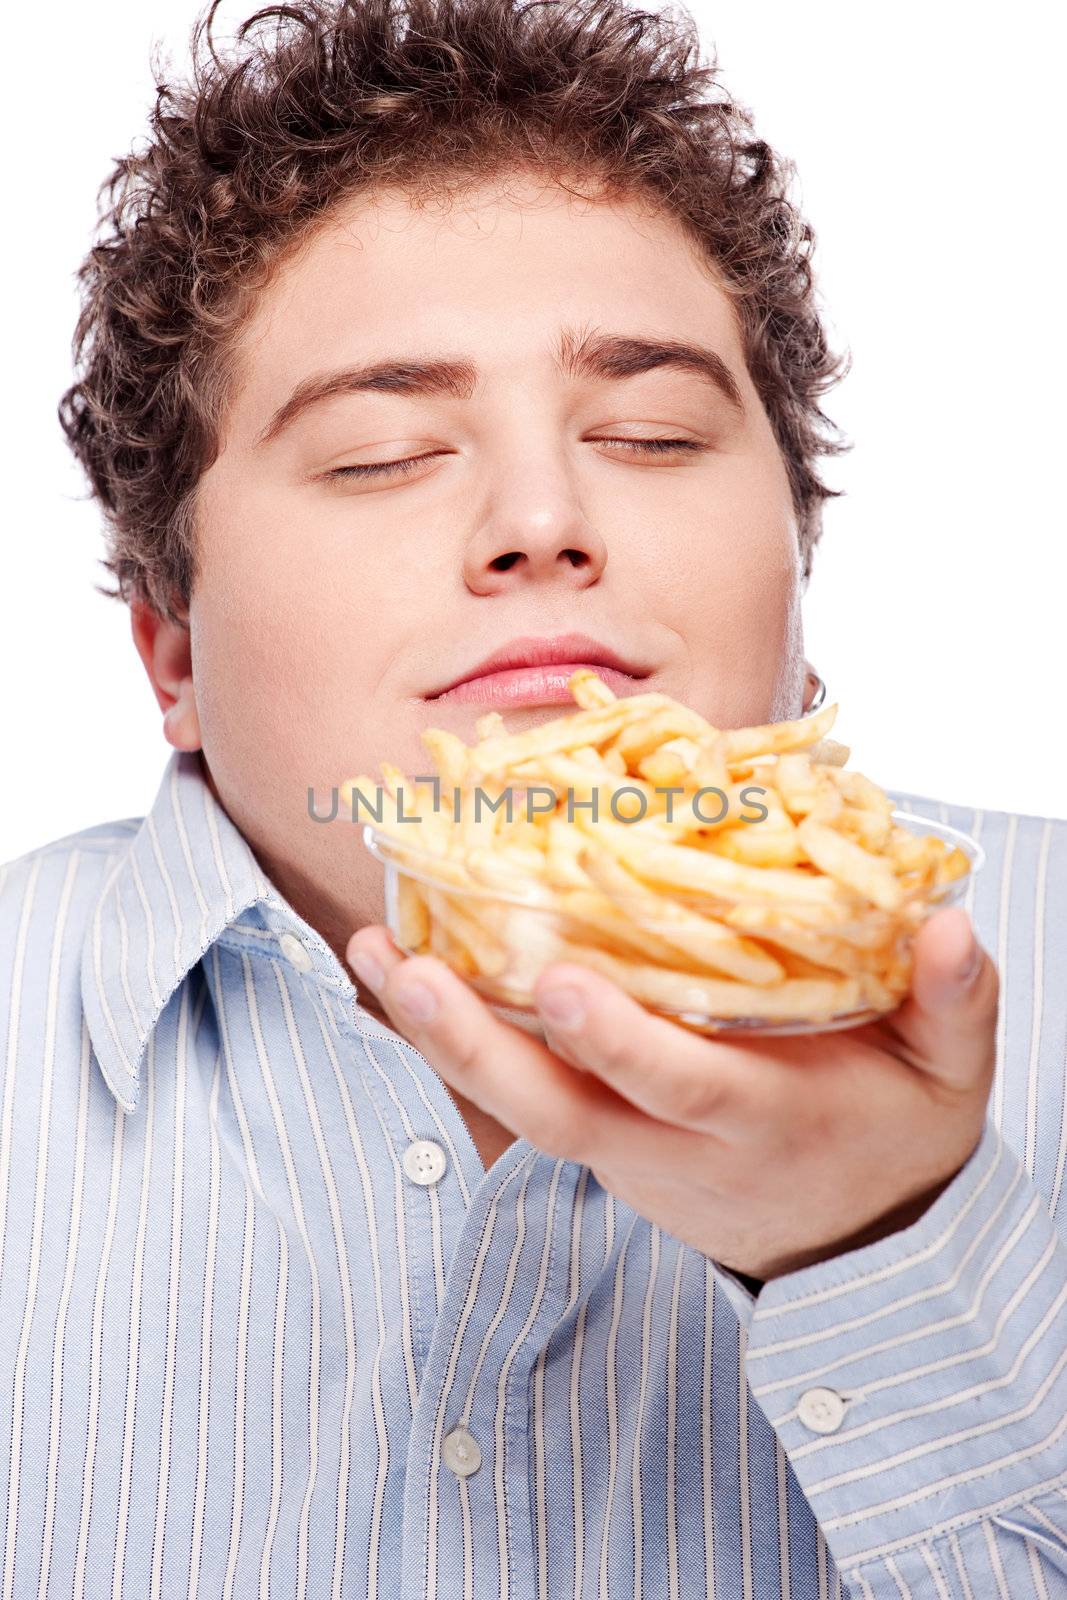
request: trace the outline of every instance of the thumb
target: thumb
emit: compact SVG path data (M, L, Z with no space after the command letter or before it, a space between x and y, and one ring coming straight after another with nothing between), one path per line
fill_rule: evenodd
M899 1030L925 1071L962 1088L974 1085L993 1072L999 985L995 966L976 938L969 914L960 907L946 907L932 914L919 928L913 946L914 959L911 990L896 1019Z

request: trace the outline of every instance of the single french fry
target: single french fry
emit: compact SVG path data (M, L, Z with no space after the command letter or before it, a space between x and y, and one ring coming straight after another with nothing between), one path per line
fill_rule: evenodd
M732 782L727 760L728 739L726 733L716 732L714 738L707 740L699 740L700 755L693 769L693 781L697 788L713 788L727 790Z
M443 960L465 977L474 977L478 971L477 958L466 945L456 938L441 912L440 903L430 891L427 898L430 922L429 953Z
M694 1013L726 1019L758 1018L764 1020L829 1020L833 1015L857 1009L863 993L858 978L786 979L774 985L758 986L727 979L709 978L624 960L598 948L575 945L564 949L557 959L574 961L600 971L640 1001L668 1010Z
M701 747L691 738L681 736L665 741L636 762L636 772L655 785L677 784L690 778L702 754Z
M402 806L405 796L410 802L415 792L415 785L409 783L401 769L388 762L381 762L380 766L385 786L389 794L396 799Z
M471 851L491 845L502 822L506 821L508 801L506 785L482 783L464 789L460 796L461 810L459 825L455 831L457 852L462 857L466 857Z
M820 764L839 767L845 765L851 753L849 746L824 737L809 748L810 759Z
M792 817L798 818L808 814L815 808L825 789L826 780L812 764L806 752L783 752L767 774L781 796L786 809Z
M605 767L594 768L563 754L536 757L515 768L515 774L530 783L542 783L573 796L573 807L577 812L580 802L591 802L594 792L598 793L597 816L613 817L611 808L613 796L617 796L616 807L620 815L638 817L640 813L640 795L647 810L661 803L654 786L636 777L617 777Z
M766 867L793 867L805 859L799 841L796 827L791 824L785 827L771 825L769 821L720 829L710 839L708 845L709 850L737 862Z
M891 935L895 922L894 918L870 905L839 907L793 903L787 906L770 902L743 901L726 907L718 914L726 924L743 932L773 940L779 932L823 935L860 951L873 951L883 946Z
M496 710L487 713L476 719L475 726L476 733L479 740L495 737L506 733L506 727L503 716Z
M787 979L831 979L841 974L841 969L830 969L797 952L781 948L777 952Z
M423 729L420 738L431 755L440 778L442 789L462 789L467 779L468 748L460 738L450 731L438 729Z
M656 693L618 699L607 705L573 713L517 734L507 734L485 740L470 751L468 777L476 782L493 777L504 777L516 767L537 757L562 754L586 744L599 744L615 735L624 726L644 714L670 703L667 697Z
M872 969L880 958L845 942L814 931L793 931L779 928L762 936L773 951L786 951L826 971L852 976Z
M611 688L590 669L580 668L573 673L568 681L568 687L580 708L588 710L612 704L617 698Z
M581 812L576 812L576 823L614 852L635 874L648 881L697 893L704 892L726 899L780 899L835 904L845 899L839 884L829 877L798 870L752 867L683 845L658 843L633 837L636 825L602 821L596 825Z
M430 915L426 905L422 886L415 880L404 874L398 874L396 880L398 928L398 943L407 950L415 954L429 947Z
M476 971L491 977L504 970L508 966L509 954L507 945L492 932L471 908L472 902L466 901L462 906L445 892L431 889L427 893L427 905L433 921L470 954Z
M630 772L637 772L641 760L668 740L682 736L709 741L718 733L707 720L694 711L678 702L668 701L665 705L650 709L646 715L633 718L614 735L610 747L622 756Z
M446 820L430 810L419 811L411 806L414 793L402 788L390 789L363 775L346 781L340 787L340 795L347 816L352 816L352 795L356 795L355 820L370 821L377 831L394 839L413 855L432 856L445 853L449 836Z
M827 734L834 723L838 708L836 703L831 703L810 716L795 720L733 730L724 730L726 742L726 759L729 764L745 761L757 756L779 753L812 745Z
M818 821L831 826L837 825L846 807L846 803L841 793L832 783L824 781L817 800L808 816Z
M873 811L851 806L843 806L832 821L837 830L851 838L869 851L883 852L889 839L891 825L888 817Z
M835 785L850 804L881 816L890 822L893 804L882 790L862 773L834 766L826 769L826 777Z
M937 865L936 881L939 885L947 883L965 875L970 870L970 862L965 852L958 846L953 846L949 852L938 860Z
M896 911L904 898L902 889L884 858L870 853L854 842L810 816L800 821L797 831L803 848L811 861L830 877L885 910Z

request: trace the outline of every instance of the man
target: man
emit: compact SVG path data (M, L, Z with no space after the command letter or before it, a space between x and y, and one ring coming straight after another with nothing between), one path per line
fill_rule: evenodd
M533 725L581 661L682 699L725 727L798 715L805 677L799 603L818 533L817 456L835 447L818 402L837 370L812 304L808 231L786 199L787 172L695 58L689 25L606 1L540 6L375 1L264 13L225 54L200 35L193 79L161 89L147 146L116 167L100 240L84 266L77 376L61 415L109 520L109 563L174 749L151 812L57 840L3 869L0 942L6 1070L0 1127L5 1595L226 1596L1042 1596L1067 1592L1067 1245L1062 1236L1065 999L1061 983L1067 827L1035 818L948 813L983 838L990 860L971 907L934 916L918 938L913 994L884 1027L742 1046L695 1038L581 967L556 967L537 987L547 1044L507 1024L436 960L402 960L382 932L379 873L353 830L314 822L306 795L385 759L419 767L427 724L470 736L476 708L508 678L509 726Z

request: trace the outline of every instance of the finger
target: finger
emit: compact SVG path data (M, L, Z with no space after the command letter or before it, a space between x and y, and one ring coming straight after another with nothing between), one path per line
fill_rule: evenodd
M480 996L443 962L432 956L403 957L386 971L377 995L384 1009L445 1081L504 1125L549 1154L594 1166L650 1159L648 1119L618 1096L609 1086L561 1061L541 1040L497 1018ZM678 1161L685 1135L677 1131L678 1147L670 1145L675 1130L656 1129L668 1148L661 1160ZM360 930L357 954L372 946L376 957L380 948L368 930Z
M699 1035L647 1010L611 980L576 963L555 962L543 969L534 985L534 997L550 1043L649 1115L671 1125L709 1133L758 1114L760 1103L775 1095L783 1068L772 1059Z
M368 925L358 930L351 937L346 948L346 959L360 981L377 992L384 982L386 975L404 962L407 956L397 948L387 928L381 925Z
M993 1074L999 982L995 965L978 942L968 913L961 907L945 907L930 916L917 931L913 948L914 962L910 994L893 1018L895 1031L907 1047L912 1062L953 1087L972 1088Z

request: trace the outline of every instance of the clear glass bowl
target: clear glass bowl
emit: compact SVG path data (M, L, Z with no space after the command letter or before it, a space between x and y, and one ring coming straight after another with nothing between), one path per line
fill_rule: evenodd
M857 1026L894 1010L908 992L912 942L920 923L935 909L963 900L985 857L979 843L957 829L902 811L893 811L892 820L916 835L932 834L968 857L966 873L908 896L901 912L883 911L856 898L847 910L836 907L831 922L817 906L753 896L712 901L676 890L661 891L674 908L668 918L650 916L647 902L610 901L600 890L562 890L537 883L505 892L494 886L449 882L440 857L420 851L370 823L363 824L363 844L384 866L386 921L395 944L407 954L432 954L445 961L503 1015L534 1032L539 1031L531 992L539 972L553 961L574 961L606 974L649 1009L698 1032L770 1035L815 1033Z

